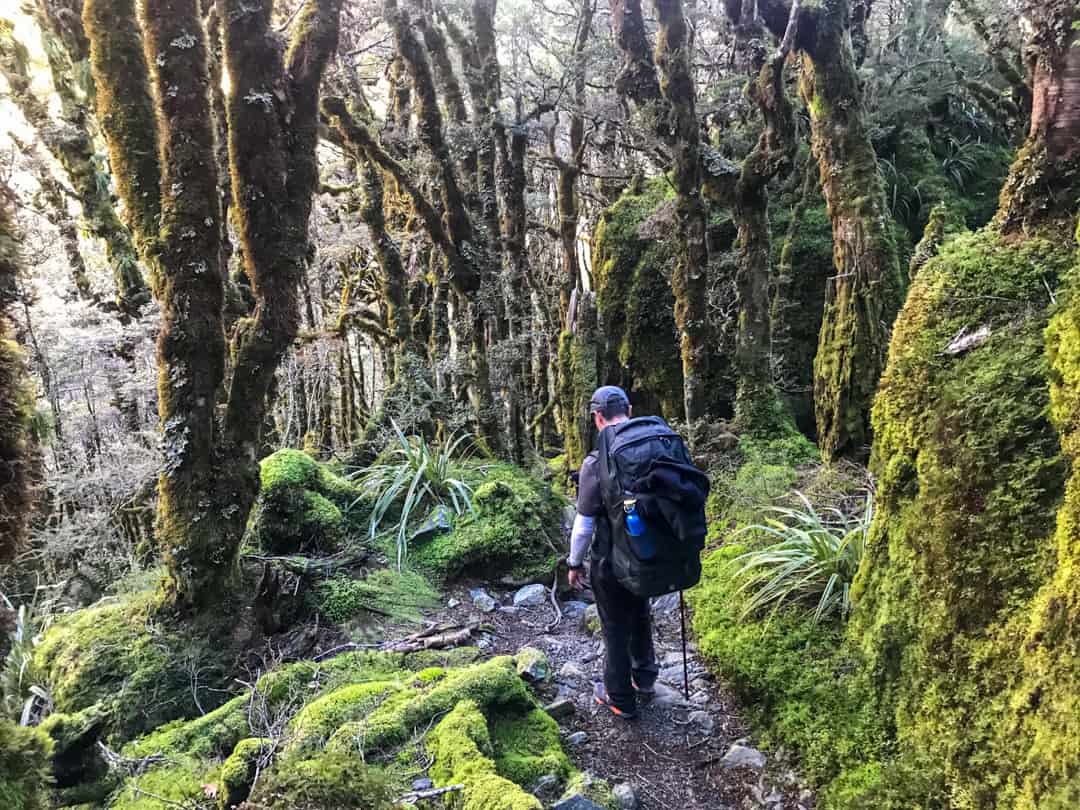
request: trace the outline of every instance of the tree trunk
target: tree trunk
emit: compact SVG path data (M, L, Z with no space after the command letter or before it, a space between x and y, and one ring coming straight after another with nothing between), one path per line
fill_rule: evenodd
M700 426L708 411L709 333L707 315L707 274L709 257L706 239L706 211L700 192L701 185L700 128L695 109L695 91L692 74L688 33L681 0L653 0L659 18L656 57L661 79L661 91L670 108L670 124L674 154L674 179L680 248L671 280L683 367L685 408L691 444L695 442Z
M801 26L798 42L805 54L799 87L811 115L811 148L819 165L822 188L832 225L836 276L828 282L823 322L815 363L815 404L819 445L825 458L864 454L870 441L869 410L884 363L887 338L887 323L898 308L900 273L876 158L866 127L866 116L849 34L851 22L848 0L829 0Z

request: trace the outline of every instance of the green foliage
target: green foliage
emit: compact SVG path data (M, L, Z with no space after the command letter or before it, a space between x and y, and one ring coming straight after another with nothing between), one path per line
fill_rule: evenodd
M486 721L477 704L470 700L464 700L456 705L450 713L433 729L426 742L427 749L434 759L430 774L437 785L461 784L465 786L460 796L451 796L447 806L461 810L540 810L542 806L537 798L526 792L518 785L499 775L492 754L493 748Z
M377 681L343 686L308 703L296 716L290 725L293 735L290 745L301 747L319 747L344 723L359 720L368 715L389 694L402 688L395 683Z
M549 575L559 554L564 503L546 483L509 464L492 464L475 471L474 513L456 522L452 532L435 536L415 545L412 555L413 564L441 581L471 573L482 573L487 580L507 572L520 579Z
M49 758L53 744L41 730L21 727L9 721L0 718L0 804L8 810L44 810L49 807L48 790L52 780L49 771Z
M394 513L398 569L403 567L408 550L408 532L414 520L427 514L434 508L449 506L457 516L472 510L472 489L465 479L464 456L458 452L460 447L471 439L468 433L432 445L421 435L407 436L395 426L396 445L390 455L392 461L376 464L355 474L354 478L363 492L374 499L368 530L373 539L389 513Z
M15 625L8 638L9 650L0 670L0 716L27 725L36 718L36 711L51 701L43 682L42 674L34 662L34 650L40 640L39 634L40 626L32 605L22 604L16 612Z
M396 619L420 621L422 610L436 606L438 602L438 595L421 575L410 570L375 569L364 579L355 579L345 576L334 577L315 584L315 596L318 609L325 618L334 623L346 622L363 611L369 611Z
M845 618L851 609L850 588L863 556L873 515L873 496L868 492L862 513L853 517L834 507L816 509L802 492L795 492L801 503L799 508L772 507L769 511L780 519L770 518L766 523L749 525L744 531L762 533L776 540L762 547L756 547L732 560L732 578L739 583L739 591L747 596L743 617L771 608L773 612L792 603L816 603L813 612L814 623L835 613Z
M249 735L248 714L250 699L247 694L236 697L214 710L192 720L177 720L158 727L150 734L126 746L124 750L127 755L137 758L162 753L169 755L187 754L202 758L220 758L226 756L240 740Z
M350 528L363 520L365 501L357 487L337 475L306 453L291 449L283 449L265 458L260 465L261 491L249 525L251 541L260 549L279 554L308 550L332 552L339 548Z
M131 777L110 800L109 807L115 810L160 810L168 806L200 807L207 803L207 794L204 785L216 785L220 768L212 764L192 757L173 757L164 765Z

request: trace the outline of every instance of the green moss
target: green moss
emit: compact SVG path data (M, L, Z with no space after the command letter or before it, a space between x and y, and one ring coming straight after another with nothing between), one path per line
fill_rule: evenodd
M579 795L584 797L606 810L618 810L621 806L612 793L611 788L607 781L597 778L586 772L576 772L571 777L561 799L568 799Z
M289 725L293 734L289 746L298 747L320 746L344 723L365 717L390 694L402 689L397 683L377 681L343 686L308 703L295 717Z
M513 659L509 657L497 657L471 667L454 671L428 689L405 690L391 695L363 720L342 725L329 741L328 749L351 751L376 751L404 743L417 728L422 728L438 715L446 712L461 700L472 700L486 711L495 707L529 709L535 705L515 669Z
M106 712L98 704L73 714L53 712L38 726L53 742L50 766L58 787L63 788L94 780L104 775L104 766L98 754L96 743L108 719Z
M219 768L199 759L188 757L171 758L167 764L129 778L111 800L108 807L118 810L159 810L167 806L199 806L208 799L206 786L217 784Z
M433 729L426 742L428 751L434 759L430 773L436 785L463 784L465 788L458 795L452 793L447 803L449 807L461 810L541 810L540 801L517 785L498 775L492 755L492 745L485 718L476 704L468 699L457 704L449 714Z
M262 759L273 750L273 741L265 738L247 738L239 742L233 751L221 766L220 783L218 787L219 806L225 810L238 805L248 797Z
M335 551L351 531L358 534L368 510L368 501L352 483L340 477L306 453L291 449L283 449L264 459L260 466L261 493L250 521L249 532L252 541L262 549L276 553L287 553L305 550Z
M676 340L657 340L657 335L675 335L674 300L669 281L675 253L674 239L663 238L664 222L669 220L674 230L673 192L666 178L655 178L646 182L638 192L627 191L601 215L594 238L593 264L597 294L596 300L604 344L604 381L623 384L640 413L659 413L670 419L682 418L682 365ZM649 222L657 216L661 222Z
M216 709L193 720L177 720L159 727L152 733L125 747L124 751L126 755L137 758L161 754L187 754L200 758L220 758L228 755L239 741L249 734L248 719L249 695L238 696Z
M529 646L520 649L514 658L517 671L522 677L527 673L534 673L540 676L540 680L549 680L552 674L550 662L547 655L542 650Z
M438 595L421 575L410 570L378 569L373 571L364 579L354 579L344 576L334 577L318 583L314 590L317 608L324 617L332 622L339 623L347 621L365 610L396 619L419 621L423 610L435 607L438 603Z
M554 493L546 483L529 475L519 468L506 464L493 464L481 468L473 498L475 514L465 516L456 523L452 532L435 536L410 548L410 559L415 566L441 580L480 572L487 580L508 573L520 579L550 575L558 556L555 550L561 543L561 528L565 502Z
M49 806L48 791L51 781L49 770L49 759L52 749L52 743L48 736L39 730L20 727L8 720L0 720L0 803L11 810L44 810Z
M381 774L354 756L330 752L298 760L292 759L275 767L259 780L246 805L252 810L323 810L327 808L339 808L353 810L388 810L392 805L390 793Z
M193 623L176 626L171 619L155 615L156 593L142 593L127 599L80 610L53 622L34 652L34 665L46 676L57 712L74 713L98 705L107 716L104 735L124 741L176 718L196 715L199 710L192 695L190 667L195 662L200 668L206 685L223 678L224 663L230 654L230 645L221 643L233 626L225 615L206 616ZM199 694L204 706L214 707L215 692Z
M571 764L561 746L558 723L542 709L537 708L525 714L495 714L489 725L496 771L501 776L519 785L532 787L543 775L555 775L561 780L569 777L572 771Z

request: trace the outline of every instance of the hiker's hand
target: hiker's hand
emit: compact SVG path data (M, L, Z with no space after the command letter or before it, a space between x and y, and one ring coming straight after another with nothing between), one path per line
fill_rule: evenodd
M583 568L570 568L568 575L568 579L570 586L577 590L583 590L587 584L585 572Z

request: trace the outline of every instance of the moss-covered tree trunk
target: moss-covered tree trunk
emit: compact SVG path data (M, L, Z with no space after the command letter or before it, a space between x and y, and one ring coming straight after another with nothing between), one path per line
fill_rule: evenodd
M697 118L688 29L681 0L654 0L659 23L656 52L662 96L670 107L669 118L674 156L674 179L678 225L679 251L671 280L683 367L685 410L692 443L697 434L700 420L707 416L708 408L709 333L707 314L707 277L709 256L706 238L706 209L700 193L701 185L700 125Z
M819 166L821 183L833 229L835 276L829 280L814 373L815 407L819 446L826 459L865 453L870 440L869 410L885 360L887 326L899 302L900 273L876 158L867 127L867 118L851 40L851 0L826 0L820 6L804 9L795 46L803 55L799 87L811 117L811 148ZM789 4L775 0L761 0L762 18L777 37L783 36L791 13Z
M16 341L10 310L18 299L17 280L22 271L21 244L6 188L0 196L0 467L5 471L0 481L0 563L10 560L23 545L25 527L30 514L33 473L33 445L30 424L34 409L34 395L23 351Z

